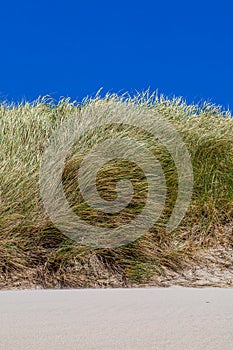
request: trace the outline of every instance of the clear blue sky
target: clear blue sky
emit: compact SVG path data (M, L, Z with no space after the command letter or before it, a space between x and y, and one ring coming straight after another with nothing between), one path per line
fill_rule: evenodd
M16 101L23 99L32 100L41 95L49 94L56 98L60 96L68 96L79 101L87 95L94 95L100 87L104 88L103 92L121 92L147 89L156 90L168 96L183 96L190 102L194 101L209 100L216 104L220 104L233 110L233 1L178 1L128 0L108 1L29 1L6 1L1 3L0 21L1 41L0 72L0 98Z

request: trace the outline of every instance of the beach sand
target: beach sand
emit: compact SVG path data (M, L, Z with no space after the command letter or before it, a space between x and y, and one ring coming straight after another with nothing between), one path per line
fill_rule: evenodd
M163 288L103 289L6 291L0 292L0 349L7 350L40 350L44 349L57 350L109 350L113 349L122 350L192 350L229 350L233 348L233 288L196 288L170 287Z

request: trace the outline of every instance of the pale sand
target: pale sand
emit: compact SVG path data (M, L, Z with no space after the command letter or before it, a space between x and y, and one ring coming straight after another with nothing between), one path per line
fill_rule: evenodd
M0 349L5 350L91 350L109 350L113 349L122 350L171 350L218 350L228 350L233 349L233 289L206 288L202 289L172 287L168 288L84 290L10 291L0 291Z

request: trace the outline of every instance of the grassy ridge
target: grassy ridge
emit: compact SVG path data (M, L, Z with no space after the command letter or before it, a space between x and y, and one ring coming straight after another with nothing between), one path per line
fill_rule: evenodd
M222 246L229 247L233 244L232 228L233 208L233 119L229 112L224 112L218 107L206 103L201 106L188 105L180 98L169 99L153 94L143 93L134 97L107 95L103 98L85 99L80 105L67 99L61 99L57 105L49 98L39 99L35 102L16 105L1 104L0 111L0 267L1 274L0 286L22 286L39 285L45 287L115 286L146 282L151 276L165 274L167 269L179 271L195 257L201 248ZM122 178L131 179L134 186L134 194L132 202L119 215L103 214L88 206L83 200L77 184L77 171L82 158L98 141L108 137L112 132L119 131L123 136L128 135L143 141L161 163L165 175L168 191L166 205L159 221L148 233L133 243L114 249L96 249L77 244L61 234L56 228L46 214L42 204L39 192L39 164L44 147L52 132L72 114L93 105L96 111L103 106L110 106L114 104L135 104L144 110L149 109L159 113L173 124L183 138L191 156L194 174L194 187L193 196L188 212L177 229L171 235L166 232L165 225L172 211L177 195L177 173L175 165L166 148L136 128L124 128L118 131L116 126L83 135L74 147L66 162L63 173L63 186L68 200L74 211L84 220L98 226L115 227L128 222L140 212L146 202L147 184L142 171L136 164L125 161L111 161L101 170L97 179L97 187L103 198L111 200L116 198L115 186L117 181Z

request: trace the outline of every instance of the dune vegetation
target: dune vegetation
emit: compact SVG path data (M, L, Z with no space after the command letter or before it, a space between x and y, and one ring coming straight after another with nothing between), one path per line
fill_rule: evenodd
M188 274L198 268L220 271L228 271L226 285L233 285L233 198L233 119L230 112L210 103L204 103L200 105L189 105L181 98L168 99L162 95L147 92L133 96L110 94L85 99L80 103L63 98L56 102L47 96L32 103L24 102L16 104L0 102L0 288L59 288L106 287L183 284L194 285L198 278L192 274L188 281ZM167 232L165 226L172 212L177 195L177 170L173 160L166 147L153 139L136 128L124 128L117 130L122 136L129 135L145 142L150 150L160 162L166 179L167 197L163 212L157 223L147 232L135 241L113 248L102 248L79 244L61 233L52 222L45 210L41 199L39 187L39 172L41 156L52 132L64 123L70 115L79 115L80 111L91 105L95 106L95 111L114 104L133 106L158 113L171 122L181 136L191 156L194 178L193 196L187 212L178 227L172 232ZM62 177L64 192L74 212L85 221L100 227L116 227L127 223L139 214L145 204L147 192L147 183L142 171L137 165L126 160L114 160L109 162L101 170L97 179L97 187L102 197L112 201L116 195L116 182L122 178L131 179L134 189L132 201L124 210L116 214L102 213L86 204L80 193L77 181L78 168L83 156L97 143L116 131L116 125L108 130L104 128L95 132L83 134L66 161ZM219 285L222 281L212 280L211 285Z

